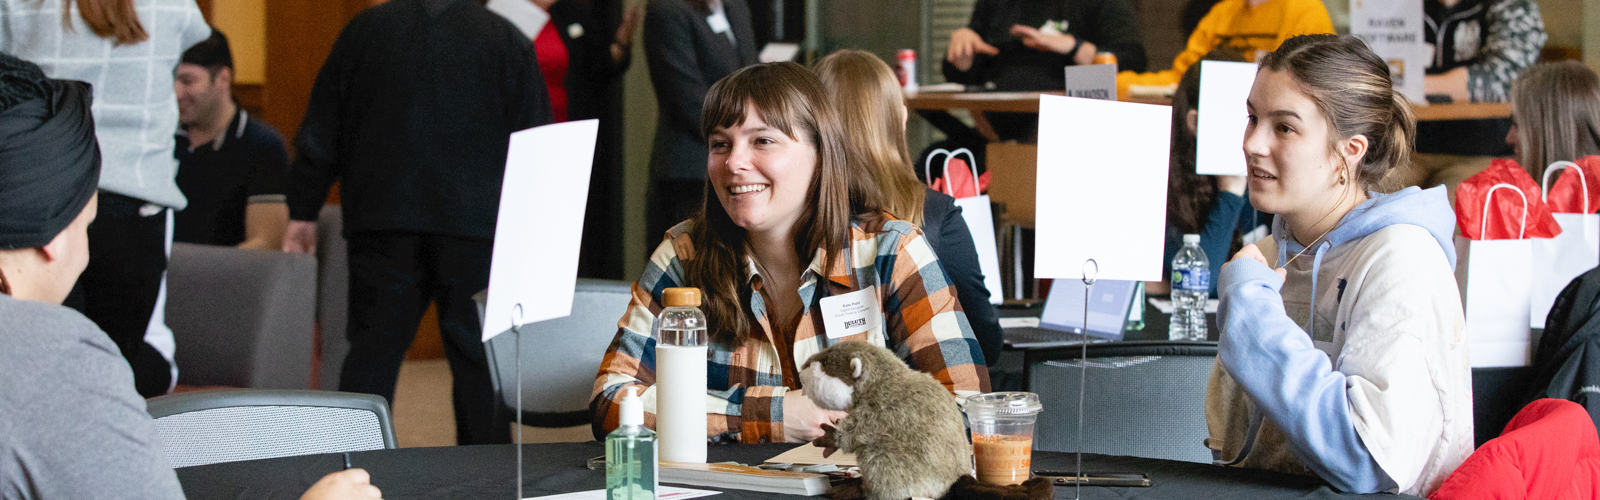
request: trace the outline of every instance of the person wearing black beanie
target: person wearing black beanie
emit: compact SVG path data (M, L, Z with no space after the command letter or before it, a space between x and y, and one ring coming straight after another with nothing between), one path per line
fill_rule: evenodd
M163 451L143 398L135 390L134 374L109 336L83 315L61 305L90 261L88 227L97 216L101 158L91 113L92 87L84 82L48 79L37 65L0 52L0 498L106 498L182 499L185 495ZM365 470L351 469L326 475L307 490L302 500L370 499L382 497Z

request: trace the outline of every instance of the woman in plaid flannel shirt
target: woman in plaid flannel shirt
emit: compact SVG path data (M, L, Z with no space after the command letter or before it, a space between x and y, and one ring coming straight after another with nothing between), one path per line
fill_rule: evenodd
M793 62L749 66L719 81L708 92L702 122L710 150L702 213L670 230L633 288L633 298L597 375L591 403L595 436L602 436L617 427L617 400L628 385L641 387L647 425L654 426L654 346L651 327L666 287L701 287L709 326L707 437L713 440L751 443L808 441L821 435L820 426L844 415L819 409L800 393L798 366L816 352L841 341L866 341L892 350L913 367L934 375L958 398L988 390L984 358L948 278L919 229L882 211L881 193L863 169L846 166L855 156L816 76ZM821 299L849 294L878 304L863 331L827 324Z

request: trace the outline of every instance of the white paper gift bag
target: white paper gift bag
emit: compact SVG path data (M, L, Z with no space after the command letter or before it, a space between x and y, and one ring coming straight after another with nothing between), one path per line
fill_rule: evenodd
M1472 367L1528 366L1530 345L1529 296L1532 288L1531 271L1532 239L1502 240L1471 240L1457 236L1456 241L1458 259L1456 276L1464 307L1470 359ZM1521 190L1510 184L1497 184L1485 197L1492 197L1498 190L1503 195L1516 194L1521 196L1524 209L1522 231L1526 230L1527 198ZM1492 205L1486 198L1484 222L1488 220L1487 208ZM1479 234L1487 234L1486 226Z
M977 171L975 157L971 151L964 147L953 151L937 149L930 153L925 164L925 179L932 180L931 167L935 157L943 156L942 177L945 181L942 185L942 191L956 198L955 205L961 208L963 219L971 235L989 296L990 302L996 304L1003 303L1004 297L1001 282L996 236L990 198L986 195L969 196L964 197L954 192L953 183L949 174L949 165L952 159L962 156L966 157L974 186L979 185L979 176Z
M1548 202L1551 174L1560 169L1569 168L1578 174L1583 198L1582 213L1552 213L1563 232L1553 238L1532 239L1531 267L1532 279L1529 325L1533 328L1543 328L1549 311L1557 295L1575 278L1600 264L1600 214L1594 214L1590 206L1587 183L1582 169L1575 163L1564 161L1554 163L1546 170L1543 181L1544 199Z

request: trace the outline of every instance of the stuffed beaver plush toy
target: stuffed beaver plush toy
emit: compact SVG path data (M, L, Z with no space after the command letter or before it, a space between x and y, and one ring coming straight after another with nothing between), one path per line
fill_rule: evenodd
M835 426L825 426L826 435L813 443L824 448L825 456L839 450L857 455L862 474L860 481L836 485L828 496L834 500L903 500L911 497L958 500L1048 500L1053 498L1053 486L1044 478L1035 478L1016 486L998 486L981 483L971 477L973 452L960 411L950 393L933 376L913 370L891 352L865 342L842 342L814 355L804 363L800 376L807 395L819 408L848 412Z

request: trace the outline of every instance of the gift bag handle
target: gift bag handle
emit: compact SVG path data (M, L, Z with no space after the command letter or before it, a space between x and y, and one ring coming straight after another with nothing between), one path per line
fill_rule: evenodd
M1499 183L1492 186L1486 194L1484 204L1483 214L1480 220L1480 232L1479 237L1484 238L1487 234L1487 217L1493 194L1496 190L1503 189L1508 189L1517 193L1522 200L1523 210L1521 225L1517 239L1524 239L1528 215L1528 202L1524 192L1516 186L1508 183Z
M1549 186L1550 176L1554 171L1570 167L1579 175L1581 191L1583 196L1583 213L1590 213L1588 192L1586 178L1581 167L1575 163L1570 161L1558 161L1549 165L1543 177L1542 190L1543 188L1542 200L1548 202Z
M969 166L972 172L972 178L975 185L978 181L978 172L976 168L976 162L975 155L967 148L959 148L953 151L948 150L941 148L930 151L924 166L925 172L924 179L928 179L931 185L931 164L933 158L942 154L945 156L942 174L945 180L944 187L948 192L944 193L954 196L954 189L949 178L948 166L950 161L959 155L965 154L968 158Z

